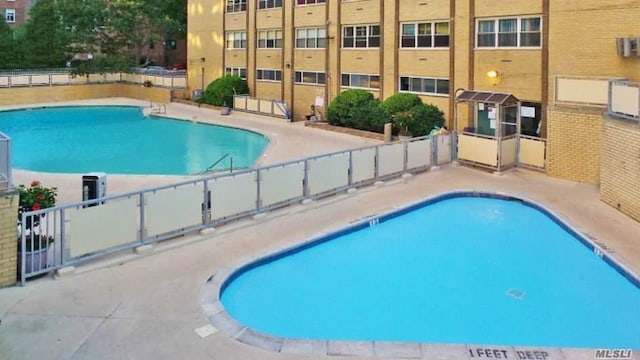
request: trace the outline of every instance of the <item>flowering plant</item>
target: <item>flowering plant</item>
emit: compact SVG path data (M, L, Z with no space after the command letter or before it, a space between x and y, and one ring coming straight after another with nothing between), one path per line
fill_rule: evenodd
M28 188L24 185L19 185L18 189L19 191L19 207L25 210L38 210L55 206L57 194L57 187L51 187L49 188L44 186L38 181L33 181Z

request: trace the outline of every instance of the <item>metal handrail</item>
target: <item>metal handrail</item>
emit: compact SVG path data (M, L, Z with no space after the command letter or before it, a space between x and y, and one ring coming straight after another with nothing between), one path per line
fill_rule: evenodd
M218 159L203 171L195 174L196 175L201 175L206 174L212 171L214 167L224 160L226 158L230 156L230 155L231 154L227 153ZM230 158L231 160L230 167L231 173L233 170L233 164L232 157Z

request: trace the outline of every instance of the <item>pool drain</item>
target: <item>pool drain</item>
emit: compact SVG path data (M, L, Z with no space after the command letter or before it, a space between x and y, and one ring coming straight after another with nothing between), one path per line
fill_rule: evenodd
M524 298L525 294L525 292L518 289L510 289L506 291L506 295L509 296L510 296L518 300L522 300Z

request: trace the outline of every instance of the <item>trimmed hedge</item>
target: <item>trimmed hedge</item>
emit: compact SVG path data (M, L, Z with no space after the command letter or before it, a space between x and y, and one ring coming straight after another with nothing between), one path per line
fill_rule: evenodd
M430 104L424 104L419 96L409 93L397 93L382 102L376 100L369 91L358 89L350 89L341 93L332 101L327 110L327 117L329 124L380 133L384 132L384 124L391 121L394 125L393 133L408 133L414 136L428 135L435 126L441 127L444 123L444 114L437 106Z
M249 89L246 80L242 79L236 75L226 75L215 80L208 85L201 98L195 101L200 103L204 103L217 106L224 106L233 107L233 96L237 94L249 94Z

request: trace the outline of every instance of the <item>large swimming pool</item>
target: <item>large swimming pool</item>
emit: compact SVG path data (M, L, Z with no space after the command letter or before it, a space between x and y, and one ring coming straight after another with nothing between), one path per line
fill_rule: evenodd
M240 324L263 334L281 338L469 344L604 348L640 348L640 291L637 280L582 238L577 237L573 230L537 205L509 198L485 197L457 193L434 199L382 217L376 217L303 246L242 267L227 278L221 286L220 301L226 312Z
M143 115L142 108L103 106L99 107L52 107L0 112L0 130L12 138L12 164L14 168L36 171L63 173L83 173L97 171L115 174L144 174L189 175L205 171L215 162L226 154L230 154L211 170L226 170L233 164L234 168L250 167L262 153L268 142L267 138L261 134L234 128L197 123Z

